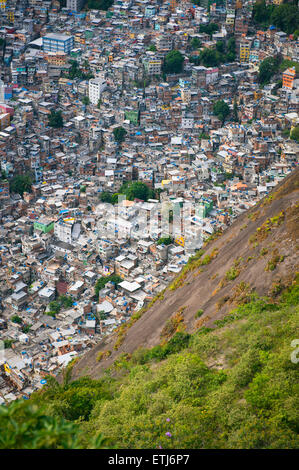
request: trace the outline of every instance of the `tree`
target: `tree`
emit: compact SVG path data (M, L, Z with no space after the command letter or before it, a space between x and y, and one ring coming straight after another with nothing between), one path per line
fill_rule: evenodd
M113 130L113 132L115 141L120 144L121 143L122 143L125 138L127 131L122 127L118 127Z
M88 0L87 3L88 8L91 9L102 10L106 11L113 5L114 1L115 0Z
M290 136L290 138L294 140L299 143L299 126L297 126L291 131Z
M219 30L219 26L216 24L211 22L207 25L200 25L200 32L203 33L210 34L208 35L212 36L212 34Z
M59 417L47 416L44 413L42 408L27 402L26 400L21 400L12 402L7 406L0 406L0 426L1 430L0 437L0 449L53 449L62 448L66 449L77 448L78 444L79 426L73 423L70 423Z
M150 44L149 48L148 46L148 51L156 52L157 50L156 46L154 45L156 44Z
M184 56L177 50L172 50L166 55L163 68L165 73L167 74L176 73L180 73L183 69Z
M230 110L228 105L222 100L218 100L220 101L215 102L213 107L213 111L216 116L221 120L222 124L223 125L227 116L230 114Z
M82 101L82 102L84 105L88 105L90 102L90 100L88 96L83 96Z
M97 108L100 109L101 107L102 102L101 99L99 99L97 104Z
M12 178L9 182L10 190L11 193L17 193L21 195L22 197L24 192L31 192L32 182L31 176L28 174L24 174L26 175L17 175Z
M234 98L233 111L233 115L234 121L239 122L238 112L238 108L236 100L236 98Z
M263 0L255 3L253 7L253 20L261 27L265 29L271 24L275 25L275 26L288 34L296 33L298 27L299 21L299 14L297 5L287 2L280 5L266 5L265 0Z
M59 128L63 127L63 121L62 112L60 111L56 111L52 110L49 116L49 120L48 125L51 127L55 128Z
M150 198L154 197L154 191L151 189L144 183L140 181L137 181L130 184L126 183L120 188L120 193L126 195L127 199L132 200L136 198L141 200L146 201Z
M170 236L166 237L161 237L159 240L158 238L157 245L165 244L163 245L170 245L173 241L172 237Z
M276 7L273 11L271 15L271 22L280 29L288 34L292 33L297 29L299 22L299 13L297 5L293 5L286 3L287 4L282 4Z
M65 308L71 308L73 305L73 300L70 296L62 295L58 298L59 303Z
M190 42L192 49L196 49L195 50L200 48L201 44L201 42L198 37L194 37L193 39L192 37L191 44Z
M259 72L258 79L261 85L265 85L265 84L269 83L273 75L278 71L280 63L278 57L268 57L262 61L259 67Z
M95 285L95 296L98 297L99 293L99 291L103 289L108 282L111 282L117 285L124 280L119 276L117 275L109 275L111 276L104 277L100 277L97 281Z
M111 203L112 195L110 192L104 191L99 195L100 199L102 202Z
M54 313L55 314L59 313L59 312L61 308L61 306L59 302L57 301L53 301L49 303L50 311Z
M216 46L217 51L221 53L224 53L224 43L221 41L217 41Z
M22 324L22 319L17 315L15 315L11 317L11 320L13 323Z
M228 62L233 61L235 60L236 54L236 45L235 38L234 36L230 38L229 39L227 43L227 60Z

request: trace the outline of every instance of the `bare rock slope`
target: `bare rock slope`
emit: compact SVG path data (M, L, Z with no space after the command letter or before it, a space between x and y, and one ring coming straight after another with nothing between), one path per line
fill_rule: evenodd
M299 227L298 221L299 209L298 193L299 189L299 168L277 186L272 193L262 200L254 207L242 215L220 236L205 247L202 255L190 261L184 270L150 308L146 309L139 319L103 340L76 363L73 369L72 379L87 375L97 378L102 374L105 368L109 367L120 354L131 353L139 347L149 348L162 342L178 323L183 324L188 332L204 327L213 327L213 323L229 312L252 292L273 297L280 291L283 285L290 282L298 267ZM97 360L101 351L102 360Z

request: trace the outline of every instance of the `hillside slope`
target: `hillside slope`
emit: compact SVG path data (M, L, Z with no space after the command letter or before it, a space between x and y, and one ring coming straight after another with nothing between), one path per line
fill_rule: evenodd
M267 295L274 297L281 291L284 285L288 285L294 273L298 269L299 225L298 221L299 209L298 199L299 181L299 170L297 169L277 186L271 194L259 202L254 208L243 214L217 239L209 243L204 251L189 261L183 271L167 290L161 295L150 308L145 309L139 321L132 320L129 325L122 326L119 331L103 340L76 363L73 369L73 379L86 375L96 378L103 374L103 370L110 366L120 354L129 354L141 347L150 348L169 338L179 326L189 332L193 332L202 327L213 327L215 321L220 319L229 311L254 292L260 296ZM102 358L99 362L99 352ZM198 310L204 311L201 315Z

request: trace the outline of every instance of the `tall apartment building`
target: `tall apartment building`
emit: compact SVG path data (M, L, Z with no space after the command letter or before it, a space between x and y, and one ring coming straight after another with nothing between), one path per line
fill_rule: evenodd
M292 90L295 77L296 77L296 72L295 67L291 67L284 71L282 75L282 87L286 90Z
M66 4L67 9L68 9L75 12L80 12L83 6L84 2L84 0L67 0L67 6Z
M148 53L148 56L143 59L143 63L145 70L146 74L151 76L156 75L160 75L161 71L162 64L162 60L158 58L156 58L154 54L150 56Z
M0 79L0 103L5 103L5 86L4 82Z
M66 35L54 33L49 33L42 38L43 44L43 48L44 52L65 52L63 53L69 54L74 45L74 38L75 37Z
M242 41L240 44L240 62L249 62L250 52L250 43L246 41Z
M104 91L107 86L107 85L106 81L102 78L97 78L89 80L89 98L91 103L96 105L101 97L101 93Z
M80 224L75 222L75 218L67 218L63 219L58 220L60 221L55 222L54 229L54 235L61 241L71 244L74 240L78 238L80 234Z

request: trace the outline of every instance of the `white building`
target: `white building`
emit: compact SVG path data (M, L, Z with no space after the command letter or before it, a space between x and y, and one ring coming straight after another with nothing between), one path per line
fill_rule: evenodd
M68 9L74 12L80 12L81 8L82 9L84 2L84 0L67 0L67 6L66 4L67 9Z
M97 105L98 102L101 96L101 93L106 89L107 85L106 81L102 78L97 78L89 80L89 98L91 103Z
M71 218L67 219L62 219L56 222L55 221L54 230L54 234L59 240L70 244L72 243L74 239L77 239L80 233L80 224L75 224L75 219Z

